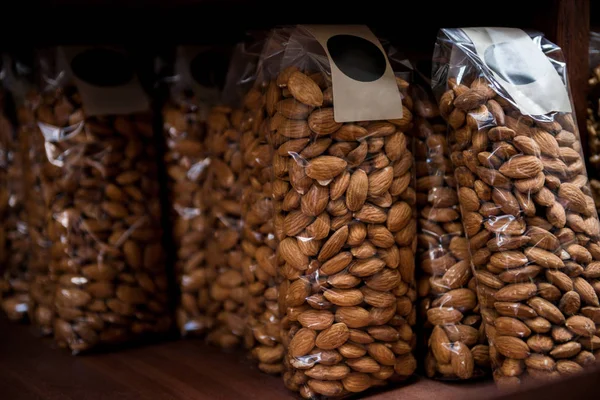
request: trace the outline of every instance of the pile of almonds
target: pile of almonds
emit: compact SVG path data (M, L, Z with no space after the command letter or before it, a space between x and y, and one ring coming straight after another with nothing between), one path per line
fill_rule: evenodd
M49 199L43 195L42 184L50 176L56 172L57 167L49 163L45 155L44 140L37 128L32 110L39 104L40 97L37 93L33 92L28 95L27 101L17 109L19 128L18 135L22 145L22 155L24 167L25 199L26 220L28 230L30 249L27 268L30 276L30 299L29 316L31 321L41 334L48 335L52 333L54 321L54 304L55 286L54 281L50 275L49 264L51 242L49 236L49 223L52 219L49 204Z
M282 313L283 343L288 350L284 361L286 386L307 398L318 396L341 396L406 378L416 370L416 360L412 353L416 343L413 327L416 321L414 277L414 255L416 247L415 192L411 187L413 159L404 134L412 127L412 102L407 92L408 83L399 79L398 84L404 96L403 117L397 120L347 123L335 123L331 84L323 73L306 74L292 66L285 69L265 89L265 106L269 120L261 129L274 148L272 164L274 177L272 191L275 201L275 235L278 241L278 267L282 280L279 296Z
M419 210L417 258L418 266L418 295L421 300L419 305L425 333L424 349L427 353L425 360L425 371L428 377L444 379L468 379L484 375L490 368L488 347L477 299L476 282L470 267L469 243L464 234L450 154L446 139L446 123L440 118L437 106L431 99L430 93L420 86L412 86L415 114L415 127L414 131L415 145L417 205ZM460 317L450 323L438 317L438 307L451 307L460 312Z
M0 89L0 217L2 221L0 228L0 294L1 308L10 320L21 320L27 317L29 302L29 281L27 269L28 241L27 228L25 220L24 203L23 167L20 156L21 154L18 141L14 134L13 125L2 112L4 105L4 94Z
M272 152L269 144L266 114L265 87L251 89L245 96L243 103L246 110L247 126L242 132L241 145L243 160L247 176L243 177L244 183L242 197L242 227L241 248L243 252L243 264L244 276L248 291L247 308L247 329L245 337L245 344L258 364L258 368L264 372L274 374L281 373L283 369L284 348L281 342L281 333L280 318L277 262L276 251L277 244L274 234L273 217Z
M247 290L244 283L242 253L240 246L241 228L241 203L242 183L241 176L244 169L240 145L241 132L248 128L248 120L242 110L233 110L227 106L212 107L207 120L207 133L205 142L210 161L205 189L205 196L208 206L210 234L207 239L206 252L206 265L214 279L210 280L209 295L210 300L209 313L215 317L215 325L208 335L208 341L224 348L231 348L239 345L245 333Z
M463 75L461 83L449 76L446 92L440 97L439 110L451 128L449 140L464 228L469 244L478 284L479 301L490 345L490 355L496 381L502 386L518 385L523 379L548 380L576 373L593 364L599 355L600 293L600 226L588 182L578 134L571 113L562 113L534 118L522 114L510 103L496 93L484 78ZM456 323L463 317L459 307L441 305L435 313L440 324Z
M69 347L74 353L102 346L119 344L143 335L164 333L170 328L171 320L168 308L167 284L160 218L159 185L150 113L114 116L86 117L83 112L80 95L73 86L47 89L35 111L35 120L39 127L38 135L43 135L46 161L56 167L42 174L41 191L49 210L48 235L50 242L50 275L56 282L54 336L60 346Z
M208 312L211 305L208 282L216 280L215 271L209 271L206 267L206 254L205 247L208 230L208 207L205 200L203 186L206 181L208 162L204 142L206 121L202 116L198 101L191 94L181 93L182 98L171 97L165 105L162 112L166 144L165 161L168 177L169 203L172 207L171 213L172 233L175 255L175 272L181 295L176 314L177 325L182 335L202 335L214 326L214 313Z

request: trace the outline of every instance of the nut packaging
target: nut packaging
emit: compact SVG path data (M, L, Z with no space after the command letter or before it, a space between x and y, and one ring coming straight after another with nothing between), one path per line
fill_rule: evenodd
M162 110L163 130L166 146L164 158L168 176L168 188L172 233L175 255L175 271L179 288L181 293L176 313L177 325L182 335L204 335L214 326L215 313L209 312L212 305L209 282L215 281L215 273L208 270L206 263L206 239L208 232L208 209L204 188L210 159L205 147L205 140L207 112L209 106L208 99L200 96L205 92L194 90L193 79L188 67L190 62L183 48L178 48L174 83L169 89L169 97Z
M148 102L134 73L127 54L120 49L99 46L90 48L68 47L40 51L37 56L42 76L39 102L34 110L38 138L43 138L44 161L55 167L41 175L41 192L48 211L47 230L51 243L49 264L50 276L56 284L54 300L54 336L59 346L68 348L74 353L124 344L141 338L166 332L170 327L171 318L167 302L167 284L160 221L159 183L157 177L156 153ZM105 66L101 71L93 67L99 63Z
M599 275L595 273L600 258L599 245L600 227L588 183L580 142L566 87L566 69L562 62L560 49L538 34L528 35L517 29L495 28L470 28L466 29L443 29L439 34L434 55L433 84L438 96L439 111L449 125L448 142L454 167L464 230L468 241L475 275L480 306L490 347L489 352L495 380L501 387L513 387L528 379L545 381L576 373L592 365L598 355ZM441 307L435 317L443 324L459 321L463 314L457 306ZM457 280L465 279L467 273L456 270Z
M237 97L241 97L242 121L240 128L240 147L244 169L242 175L241 230L240 247L242 251L242 264L244 283L247 289L246 328L244 336L244 344L253 360L261 371L271 374L278 374L282 372L285 352L281 339L281 333L279 305L279 275L277 270L276 249L273 221L272 153L266 132L262 127L266 122L265 93L266 85L257 84L257 66L262 49L279 44L277 39L272 35L248 47L242 46L237 54L238 62L234 54L230 70L240 65L250 65L243 74L237 74L234 81L230 75L228 86L233 82L237 91L226 88L224 95L234 92Z
M416 321L414 269L414 257L416 246L416 222L413 210L416 200L412 174L413 158L405 133L411 129L413 103L405 80L395 78L381 45L367 27L297 27L283 32L279 46L264 49L262 59L268 72L272 55L274 75L267 76L264 101L268 118L261 124L261 131L273 148L272 158L274 230L277 241L277 268L282 280L278 290L282 321L282 340L287 351L284 361L284 381L287 387L300 393L303 398L338 397L357 393L410 377L417 367L413 351L416 341L413 328ZM328 53L320 43L340 39L345 33L382 58L387 66L385 74L375 79L384 84L376 91L396 102L388 117L375 119L360 102L347 74L339 77L337 68L343 71L347 67L338 57L335 64L329 60L340 48L330 47ZM336 96L336 89L350 89L353 94L344 99ZM381 100L370 95L371 87L365 87L361 94L373 101ZM350 106L337 105L350 99ZM380 111L390 109L384 104Z
M600 33L596 32L590 32L590 49L589 53L590 65L590 72L588 97L587 118L586 122L588 134L590 155L589 164L593 169L592 171L597 170L600 165L600 64ZM592 173L590 184L593 192L596 208L600 209L600 186L599 175Z
M7 105L9 93L0 86L0 216L2 223L0 230L0 297L2 309L9 319L19 321L27 318L30 303L29 290L30 280L27 265L29 246L25 217L24 202L23 168L21 146L14 124L9 118ZM10 65L9 59L5 58L0 75L5 76ZM0 85L4 83L4 79L0 79Z
M425 372L428 377L448 380L455 379L469 379L483 376L491 369L487 341L477 299L476 279L471 272L469 246L461 221L458 192L446 137L446 123L441 117L436 103L428 87L413 84L411 92L415 111L414 115L415 123L414 135L415 145L417 206L419 213L417 230L418 238L417 253L419 306L425 332L423 350L425 354ZM455 323L439 318L441 310L452 309L458 316Z

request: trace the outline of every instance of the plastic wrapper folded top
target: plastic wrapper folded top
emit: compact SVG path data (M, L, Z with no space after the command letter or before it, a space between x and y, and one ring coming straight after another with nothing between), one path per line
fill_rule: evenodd
M439 99L440 113L448 122L448 142L454 167L464 230L469 242L481 310L490 347L490 356L496 382L502 386L516 386L524 380L549 380L576 373L593 364L598 355L600 312L598 297L600 257L600 226L592 199L579 138L566 85L566 69L560 49L538 34L529 35L517 29L497 28L471 28L467 29L444 29L439 32L433 60L433 86ZM440 307L436 317L440 325L457 322L463 316L458 306Z
M199 66L196 61L208 54L213 54L209 48L191 47L177 47L174 76L168 99L162 110L164 133L166 144L165 162L169 179L168 186L171 210L172 232L176 255L175 268L181 295L177 311L177 325L182 335L202 335L214 326L214 313L209 312L212 306L209 290L209 282L215 278L206 267L206 238L211 233L208 227L208 208L205 189L208 165L210 160L205 144L206 123L210 106L218 95L217 88L204 86L197 79L193 66Z
M101 347L108 347L167 331L171 320L167 304L167 285L161 232L156 157L148 101L134 73L126 53L119 49L104 47L66 47L39 52L37 61L40 65L40 100L35 110L36 134L43 138L43 154L53 169L43 169L41 189L48 212L48 237L51 242L49 271L56 284L54 307L57 314L54 321L54 336L59 345L70 348L74 353Z
M406 133L411 129L413 103L407 91L409 83L395 77L384 49L374 35L364 26L300 26L281 31L279 47L265 48L262 61L266 77L265 103L268 119L261 128L273 148L272 158L274 230L277 241L278 273L283 277L278 291L282 313L282 340L286 348L284 381L287 387L307 398L344 396L407 378L413 374L417 364L412 352L416 343L413 327L416 321L414 267L416 245L415 194L412 175L413 158Z
M0 216L2 223L0 230L0 296L2 309L9 319L18 321L26 318L29 307L29 275L27 269L27 258L29 250L27 230L24 208L24 195L22 154L19 141L15 127L8 114L8 91L3 88L10 66L10 61L6 56L3 63L0 59Z
M596 32L590 32L590 47L589 51L590 71L588 99L587 116L587 125L590 155L589 164L595 172L600 166L600 70L600 33ZM597 210L600 208L600 176L596 173L592 172L591 181L591 186Z
M469 243L463 230L455 179L446 138L446 123L441 117L429 87L412 85L411 90L415 113L414 141L415 145L417 206L419 211L417 256L418 270L418 294L420 301L420 310L424 324L423 352L425 352L425 371L427 376L442 379L469 379L484 376L490 369L488 346L477 300L476 280L471 272L470 263ZM440 311L450 306L461 313L460 318L455 321L440 324L437 316Z

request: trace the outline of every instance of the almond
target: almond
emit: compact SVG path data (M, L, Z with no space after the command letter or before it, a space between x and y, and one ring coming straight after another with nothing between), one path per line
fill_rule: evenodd
M471 89L461 94L455 98L454 102L454 106L459 109L465 111L474 109L486 103L487 99L485 92L478 90Z
M311 217L315 217L319 215L324 212L326 208L329 201L329 192L328 188L318 185L312 185L308 192L302 196L301 205L301 209L304 214ZM289 235L293 237L293 234Z
M337 349L342 356L349 359L353 359L362 357L366 354L366 350L363 345L352 343L350 340ZM350 339L352 340L352 336Z
M528 300L528 305L534 309L538 315L545 318L549 321L553 323L558 325L562 325L565 320L564 316L559 309L550 302L540 297L534 297Z
M590 338L594 336L596 329L594 322L590 319L586 317L580 316L572 316L566 320L565 324L567 328L577 335Z
M343 125L334 120L334 112L333 108L321 108L316 110L311 113L308 119L308 125L310 129L318 135L329 135L333 133L339 129Z
M393 167L387 167L380 170L373 172L369 175L369 181L368 196L377 196L382 194L387 191L390 187L392 183L393 179Z
M578 354L581 350L581 344L576 342L568 342L563 344L557 345L551 352L550 350L550 355L555 358L569 358L573 357Z
M393 233L399 231L405 227L410 221L412 217L412 208L408 203L404 202L396 202L390 209L388 213L387 220L387 227L389 231Z
M330 302L335 305L342 306L353 306L362 303L363 299L363 295L361 291L356 289L343 290L339 289L328 289L323 292L325 298Z
M553 234L546 230L538 227L533 226L528 228L526 235L530 237L530 244L537 248L541 248L546 250L553 251L557 250L560 245L559 241Z
M581 366L577 363L573 361L567 360L561 360L556 363L556 369L560 374L565 375L570 375L577 374L583 372L583 367Z
M308 257L302 253L297 243L296 239L288 237L283 240L279 245L279 252L286 262L290 264L293 267L300 270L304 270L308 268Z
M573 286L574 290L578 293L581 299L585 304L596 307L600 306L597 295L593 287L584 278L580 277L576 277L573 281Z
M353 393L357 393L362 392L370 388L372 384L372 380L368 374L362 373L354 372L348 374L342 381L343 386L346 391Z
M335 381L326 381L314 379L309 379L307 383L309 388L314 392L321 395L326 396L338 396L342 394L344 390L342 383Z
M305 311L298 316L298 321L303 327L308 328L315 330L322 330L326 329L331 326L334 320L334 316L331 312L327 311L319 310L309 310Z
M431 335L429 339L429 345L438 363L446 364L450 363L451 359L451 343L446 333L442 327L438 325L435 325Z
M296 71L291 73L287 82L287 88L295 99L307 105L318 107L322 106L323 102L323 93L316 83L306 75L298 71Z
M494 322L494 327L495 325L497 335L504 336L513 336L522 338L530 336L531 330L522 322L517 319L513 318L505 317L498 317Z
M300 357L305 355L309 353L313 348L315 344L316 333L314 330L306 328L301 328L294 336L290 342L288 348L289 354L293 357Z
M551 357L545 356L541 354L536 354L534 353L525 359L525 364L528 368L536 370L553 371L555 367L555 361Z
M304 372L309 377L326 381L337 381L342 379L346 377L350 372L350 368L343 364L333 365L329 366L317 364L313 367L309 369Z
M508 285L498 291L495 295L496 301L510 302L527 300L535 295L537 291L537 286L532 283L515 283L517 284Z
M564 268L564 263L559 257L552 253L543 249L535 247L530 247L525 250L525 254L530 261L535 263L546 268Z
M331 350L336 349L341 346L347 341L350 336L350 333L346 324L342 323L335 323L330 327L320 332L315 341L316 345L321 349L327 350Z
M572 210L579 213L587 214L587 204L586 199L583 193L576 185L569 183L562 183L558 191L558 197L566 203L564 205L567 210Z
M452 308L444 307L438 307L427 310L427 317L429 322L434 325L441 325L457 323L463 318L463 314L458 310Z
M302 120L296 120L283 118L280 122L277 128L277 133L285 137L296 139L305 138L310 136L311 131L306 121Z
M468 379L472 377L473 373L474 365L474 361L473 356L470 350L467 346L460 342L457 342L452 345L451 362L452 368L456 376L462 379Z
M459 201L461 206L463 210L475 212L479 210L480 205L480 201L477 195L474 190L465 187L461 187L458 192Z
M372 343L367 345L367 350L368 354L380 364L382 365L393 366L395 363L395 355L388 347L381 343Z
M347 162L340 158L332 156L320 156L311 160L305 170L306 171L306 175L313 179L321 181L326 181L334 178L344 171L347 165Z
M525 154L539 157L541 155L541 151L539 146L535 140L530 137L521 135L514 138L513 142L515 147L519 150Z
M347 365L355 371L359 372L368 373L375 373L379 371L381 367L373 358L366 356L365 357L350 359L346 361Z
M298 101L292 98L282 100L276 103L275 107L278 113L289 119L293 119L300 120L306 119L313 109L313 107L309 106Z
M537 157L524 155L523 157L518 155L511 158L502 165L499 170L504 176L515 179L527 179L536 177L543 169L543 164Z
M438 298L432 303L432 307L436 307L441 306L454 308L464 313L472 310L477 306L477 301L475 293L469 289L465 288L451 290L447 292Z
M580 297L578 293L574 291L569 291L563 295L560 301L559 307L561 311L564 315L574 315L579 312L580 307L581 303Z
M510 179L505 176L500 172L493 169L489 169L484 167L477 167L476 172L482 181L489 185L493 187L506 189L510 189L512 185Z
M329 259L339 252L345 243L348 236L348 227L349 226L345 225L336 231L325 243L322 247L319 253L318 258L319 261L323 262Z
M344 307L340 308L336 311L335 318L336 321L344 323L351 328L359 328L367 326L369 324L370 320L369 312L363 308L353 306L355 307Z
M538 315L532 308L526 305L519 303L504 302L498 301L494 303L495 310L501 315L523 319L526 318L534 318Z
M528 262L528 258L522 253L518 251L504 251L502 252L493 254L490 260L491 264L500 268L509 268L507 269L516 268L522 266Z
M286 306L291 307L295 307L300 306L305 303L306 299L310 296L310 284L307 280L303 279L296 279L288 288L286 294Z
M524 359L528 358L529 354L529 348L527 344L520 339L515 337L507 336L496 336L493 343L499 353L507 357L515 359Z
M320 270L322 274L327 275L332 275L343 270L349 265L353 258L351 252L342 252L330 259L322 265Z
M527 344L532 351L539 353L547 353L553 348L554 344L553 340L550 337L541 335L534 335L527 340Z
M346 204L349 210L353 211L357 211L361 209L365 202L367 198L368 192L369 180L367 174L363 170L359 169L352 174L348 188L346 192Z

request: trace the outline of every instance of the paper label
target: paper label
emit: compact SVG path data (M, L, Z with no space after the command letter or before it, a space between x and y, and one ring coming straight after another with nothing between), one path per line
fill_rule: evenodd
M63 57L64 64L63 68L67 69L67 73L72 76L81 96L83 106L86 116L111 115L127 114L148 111L150 107L149 101L137 77L126 53L120 49L109 47L68 46L59 48L59 58Z
M227 64L225 59L224 66L215 65L215 60L219 54L212 51L210 47L202 46L179 46L177 49L177 56L175 66L175 73L183 84L190 87L193 91L199 103L215 104L218 100L220 95L217 79L222 79L214 76L215 71L223 68L227 69Z
M566 87L559 75L548 59L539 48L524 31L514 28L461 28L473 43L477 54L482 63L487 66L498 83L506 90L522 113L528 115L541 115L553 112L571 112L572 110Z
M397 86L393 70L381 44L374 34L364 25L305 25L304 27L311 33L323 48L329 60L332 80L334 106L334 118L337 123L346 122L397 119L402 118L402 98Z

